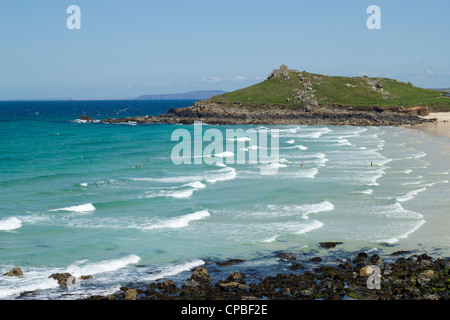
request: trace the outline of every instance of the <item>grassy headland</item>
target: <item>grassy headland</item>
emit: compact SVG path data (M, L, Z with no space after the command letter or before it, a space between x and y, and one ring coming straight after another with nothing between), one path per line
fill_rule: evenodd
M288 73L275 75L262 82L249 87L212 97L209 101L214 103L252 105L278 105L300 107L319 105L324 107L336 105L360 107L402 107L427 106L430 111L450 111L450 98L443 92L416 87L411 84L398 81L393 79L383 78L355 77L330 76L310 73L305 71L299 72L290 70Z

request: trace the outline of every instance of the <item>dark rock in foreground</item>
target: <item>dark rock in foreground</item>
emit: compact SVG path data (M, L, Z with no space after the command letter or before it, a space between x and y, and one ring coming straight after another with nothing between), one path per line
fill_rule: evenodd
M235 264L244 262L244 260L240 259L231 259L229 260L215 263L219 266L227 266Z
M370 256L365 252L360 252L355 256L351 256L344 260L337 259L342 262L331 265L317 257L315 266L310 270L297 274L280 274L263 278L260 282L252 283L247 283L247 275L239 272L233 272L224 279L213 283L206 267L196 268L189 279L179 289L172 280L136 287L124 287L116 294L105 296L92 296L89 300L122 300L126 299L139 300L213 300L217 299L234 300L256 300L260 299L283 300L355 300L448 300L450 296L450 259L435 259L425 254L412 256L408 258L402 257L390 263L382 259L376 254ZM377 277L379 278L378 288L369 288L369 282ZM298 261L301 257L294 259L282 260L287 264L299 266ZM303 263L311 263L304 259ZM300 268L289 268L293 270L301 269Z
M16 268L4 274L4 276L15 277L22 277L23 275L23 274L22 270L18 267L19 268Z
M92 275L83 275L77 278L73 277L70 273L56 273L51 275L48 277L57 280L58 284L61 286L66 286L71 283L73 284L76 280L90 280L94 278Z
M320 246L324 248L332 248L337 247L335 246L343 243L341 242L320 242L319 245Z

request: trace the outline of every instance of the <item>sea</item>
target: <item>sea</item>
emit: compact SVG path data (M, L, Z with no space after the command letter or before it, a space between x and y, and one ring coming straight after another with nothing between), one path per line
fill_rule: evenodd
M172 108L191 106L193 101L20 101L0 102L0 275L20 266L23 277L0 276L0 299L80 299L117 292L121 286L133 283L149 283L163 278L181 282L190 276L192 268L230 259L245 260L231 267L253 273L255 277L289 271L275 253L288 252L298 255L330 257L330 261L349 252L365 251L380 254L406 249L416 252L426 252L448 257L450 242L448 229L450 208L448 154L439 148L446 143L416 130L402 127L380 127L279 125L215 126L203 124L203 130L214 129L223 132L223 143L230 143L225 134L227 129L267 130L279 140L275 174L261 174L264 163L232 163L226 160L239 151L214 156L218 162L173 164L172 151L179 142L172 139L173 132L179 128L194 133L194 125L125 123L115 124L80 121L79 117L85 114L95 119L162 114ZM75 276L90 275L94 277L73 288L62 288L49 275L67 272ZM322 249L318 243L328 241L343 242L334 249ZM244 152L249 152L250 139L245 139ZM227 277L227 272L217 272L215 278Z

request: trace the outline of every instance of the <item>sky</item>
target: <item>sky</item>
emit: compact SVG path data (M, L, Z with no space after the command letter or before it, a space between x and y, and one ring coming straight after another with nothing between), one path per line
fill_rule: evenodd
M263 81L273 69L285 64L294 69L327 75L389 77L427 88L450 88L450 0L394 0L179 0L0 0L0 100L28 99L123 98L147 94L187 92L197 90L220 90L231 91ZM366 11L371 4L380 7L380 29L369 29L366 22L373 14ZM66 11L71 4L80 7L80 29L68 29L67 21L73 14Z

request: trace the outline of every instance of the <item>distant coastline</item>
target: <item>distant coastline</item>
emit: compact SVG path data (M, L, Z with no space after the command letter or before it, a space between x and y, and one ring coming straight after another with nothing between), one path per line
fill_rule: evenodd
M54 98L32 99L12 99L0 100L1 101L120 101L143 100L203 100L208 99L216 95L220 95L226 93L226 91L220 90L199 90L197 91L193 91L181 93L157 94L153 94L141 95L137 97L128 97L102 98L104 97L96 98Z

